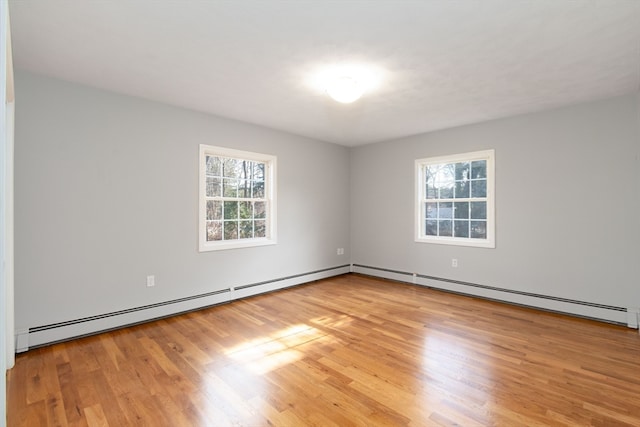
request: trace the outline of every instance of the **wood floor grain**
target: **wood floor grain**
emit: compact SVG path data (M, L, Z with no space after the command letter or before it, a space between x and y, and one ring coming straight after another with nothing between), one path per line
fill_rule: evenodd
M294 426L640 426L640 335L627 328L548 313L356 275L345 275L200 311L21 353L8 376L8 426Z

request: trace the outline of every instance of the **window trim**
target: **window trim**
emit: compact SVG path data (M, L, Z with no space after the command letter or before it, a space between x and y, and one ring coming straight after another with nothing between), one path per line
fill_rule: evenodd
M415 160L415 207L414 236L415 242L476 247L495 248L495 149L425 158ZM487 166L487 239L482 239L442 236L426 236L425 231L425 190L426 182L424 174L425 166L434 164L453 163L462 161L470 162L475 160L487 160Z
M276 176L277 164L277 156L245 151L224 147L199 144L199 176L198 197L199 201L198 210L198 240L199 252L203 252L271 245L277 244L276 192L277 184ZM266 237L211 242L206 240L206 155L236 158L245 160L265 162L265 198L267 202L267 214Z

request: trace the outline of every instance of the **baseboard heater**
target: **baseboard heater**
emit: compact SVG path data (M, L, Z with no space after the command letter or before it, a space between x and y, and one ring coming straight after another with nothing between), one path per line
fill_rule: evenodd
M386 268L359 264L352 264L352 272L409 283L425 286L445 291L509 303L539 309L623 325L633 328L638 328L639 309L631 307L627 308L534 293L502 288L440 277Z
M16 351L21 352L58 342L65 341L154 320L208 307L242 298L282 289L293 286L338 275L349 273L350 265L346 264L253 283L233 286L201 294L91 316L39 326L31 327L27 330L16 331Z

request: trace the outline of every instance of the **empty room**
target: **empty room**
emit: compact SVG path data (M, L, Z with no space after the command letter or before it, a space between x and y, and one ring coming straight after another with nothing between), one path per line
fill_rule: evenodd
M2 370L0 426L61 426L341 426L640 426L640 0L207 1L203 0L1 0L0 13L2 110L0 114L0 366Z

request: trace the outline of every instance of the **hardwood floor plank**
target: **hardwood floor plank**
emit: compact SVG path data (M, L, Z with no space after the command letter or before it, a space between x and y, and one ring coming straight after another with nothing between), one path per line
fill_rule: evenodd
M243 426L247 427L364 426L422 427L427 426L640 426L640 337L637 330L436 291L427 288L349 274L173 317L18 354L16 364L7 377L9 426Z
M83 421L83 417L82 406L79 387L77 386L72 370L71 363L62 363L57 366L57 377L59 381L61 394L67 422L71 424L76 424Z
M84 409L85 416L89 427L109 427L109 424L104 413L100 404L95 405L91 406Z

